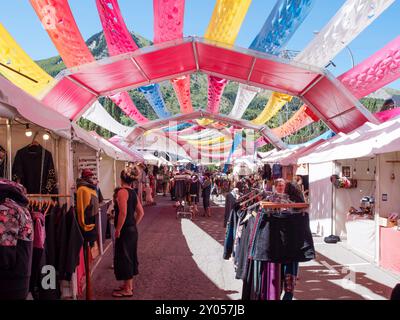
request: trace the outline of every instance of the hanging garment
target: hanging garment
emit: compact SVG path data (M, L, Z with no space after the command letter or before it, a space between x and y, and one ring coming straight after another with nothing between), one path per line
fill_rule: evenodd
M274 164L272 167L272 178L275 179L282 178L282 166L279 164Z
M0 178L5 178L6 176L7 164L7 154L4 148L0 145Z
M97 240L97 236L98 234L95 222L96 222L96 216L99 212L99 203L96 186L95 186L89 182L82 179L78 179L76 185L77 185L76 204L77 215L77 219L82 231L85 241L92 243Z
M62 220L62 218L66 211L66 205L60 206L56 204L49 212L45 217L45 226L46 234L42 264L52 266L56 269L56 288L52 289L53 288L45 289L41 286L39 287L38 300L56 300L60 299L61 295L58 272L59 266L60 240L60 229L59 225ZM44 275L41 273L39 281L40 283Z
M271 180L272 176L272 170L270 164L265 164L263 170L263 177L262 175L263 180Z
M25 186L28 194L55 194L58 192L56 174L51 153L40 145L34 145L34 144L25 147L17 151L14 161L12 170L13 174L13 180L18 182Z
M175 180L175 196L178 201L184 200L186 196L188 191L188 185L187 180L186 178L182 178L176 177Z
M41 283L41 272L42 268L45 264L44 253L45 238L46 234L45 227L45 217L43 213L37 210L30 213L33 221L34 231L32 262L30 282L30 291L32 296L35 300L39 299L39 290Z
M223 259L228 260L230 259L233 251L235 235L236 235L236 231L238 220L237 212L233 209L230 211L230 215L227 223L226 230L224 245L224 250Z
M225 205L224 224L224 228L226 228L231 210L235 207L236 201L236 197L231 193L233 192L229 192L226 197L225 200Z
M282 213L269 215L265 212L262 213L262 217L257 227L256 235L251 254L252 258L257 260L280 263L305 262L315 258L315 252L313 240L309 224L309 218L308 214L304 214L288 211Z
M76 217L75 208L71 207L67 213L63 214L61 218L59 231L60 241L60 245L58 263L58 271L60 279L70 281L74 272L76 268L79 263L79 256L81 248L83 247L84 239Z
M0 179L0 276L0 300L22 300L26 299L29 289L29 282L31 271L33 240L33 225L31 217L27 208L28 201L24 194L23 188L17 184L5 179ZM9 196L6 199L5 195Z

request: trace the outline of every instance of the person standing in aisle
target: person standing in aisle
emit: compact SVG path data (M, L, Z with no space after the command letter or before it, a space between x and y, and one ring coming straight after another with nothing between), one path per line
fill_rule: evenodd
M139 201L137 193L133 190L131 186L134 179L134 175L131 168L127 167L122 171L120 176L121 182L121 187L116 189L114 193L115 213L115 243L114 266L114 273L117 281L123 281L123 285L115 290L111 296L121 298L133 296L133 277L139 273L138 266L137 246L138 242L138 235L137 226L141 221L144 215L144 211L140 201Z
M76 184L77 188L76 195L76 203L77 219L81 229L84 240L84 250L85 272L90 275L91 261L91 255L90 248L93 247L98 238L98 230L96 224L96 217L99 213L99 202L97 188L93 180L94 174L90 169L84 169L81 174L81 178L77 180ZM86 277L86 299L89 300L93 299L93 295L90 277Z
M202 184L202 193L204 212L205 210L204 216L212 217L211 216L210 200L211 192L211 181L209 176L207 175L205 175L204 180Z

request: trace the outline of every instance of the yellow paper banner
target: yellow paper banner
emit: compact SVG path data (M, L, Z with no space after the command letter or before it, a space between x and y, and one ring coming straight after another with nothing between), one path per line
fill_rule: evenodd
M10 81L23 90L34 96L38 97L43 90L52 83L53 78L37 65L19 45L0 22L0 62L6 66L0 66L0 73ZM7 68L7 67L11 68L24 75L21 75Z
M204 141L205 140L199 141L187 141L189 144L197 146L213 145L214 144L221 143L225 142L226 137L222 136L224 137L220 137Z
M257 125L262 125L264 124L274 116L286 103L290 102L293 98L292 96L285 94L281 93L273 92L266 105L264 109L256 119L252 120L253 123Z
M205 34L205 38L227 44L233 45L239 32L240 28L250 5L252 0L217 0L214 9L212 16Z

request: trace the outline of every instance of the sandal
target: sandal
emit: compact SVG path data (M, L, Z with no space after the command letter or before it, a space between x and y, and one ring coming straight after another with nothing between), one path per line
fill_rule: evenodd
M125 289L125 288L121 286L121 287L116 288L112 291L114 292L118 292L126 290Z
M130 294L126 292L122 291L114 291L112 295L113 297L120 298L124 298L131 297L133 296L133 292Z

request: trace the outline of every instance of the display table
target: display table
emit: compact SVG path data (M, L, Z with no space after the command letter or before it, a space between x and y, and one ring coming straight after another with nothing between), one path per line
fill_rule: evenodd
M380 227L380 266L391 271L395 272L400 274L400 231L397 231L397 227L392 228Z
M346 222L347 242L349 249L359 254L366 259L370 261L374 261L375 257L376 241L376 227L375 220L369 219L361 216L353 215L349 215Z

